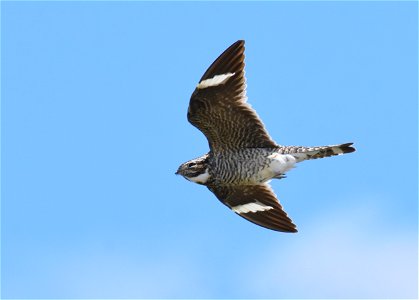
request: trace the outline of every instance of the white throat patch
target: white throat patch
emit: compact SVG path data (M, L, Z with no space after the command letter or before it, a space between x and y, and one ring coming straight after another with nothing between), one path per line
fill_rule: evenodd
M227 74L215 75L214 77L201 81L197 86L198 89L203 89L208 87L217 86L224 83L227 80L232 76L236 74L234 73L225 73Z
M195 177L188 177L189 180L194 182L197 183L202 184L206 183L210 176L209 171L208 173L208 168L207 168L204 173L201 174Z

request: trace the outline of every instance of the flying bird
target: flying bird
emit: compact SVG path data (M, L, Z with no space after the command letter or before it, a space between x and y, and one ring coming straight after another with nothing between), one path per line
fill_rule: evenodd
M206 154L181 164L176 173L181 175L188 180L206 186L224 204L237 214L249 221L272 230L284 232L297 232L296 226L283 209L269 183L270 179L278 179L285 178L285 174L298 163L306 160L322 158L354 152L353 142L336 145L310 147L298 146L287 146L279 145L271 138L257 114L247 102L246 91L246 83L244 67L244 40L239 40L226 49L212 64L203 75L193 93L190 100L187 115L188 121L202 132L208 140L210 151Z

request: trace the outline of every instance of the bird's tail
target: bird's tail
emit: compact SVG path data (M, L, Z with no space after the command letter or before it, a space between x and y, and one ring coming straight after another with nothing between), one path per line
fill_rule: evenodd
M344 154L354 152L356 149L352 147L353 143L344 143L346 144L324 146L310 147L300 147L290 146L284 147L283 152L284 153L293 155L297 160L298 163L304 160L316 159L321 158Z

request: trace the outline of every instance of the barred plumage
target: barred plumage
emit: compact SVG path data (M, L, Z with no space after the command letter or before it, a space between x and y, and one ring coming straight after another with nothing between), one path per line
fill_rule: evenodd
M287 232L297 232L296 227L283 209L269 185L268 181L274 178L284 178L286 173L297 163L306 160L320 158L355 152L351 142L338 145L311 147L295 146L283 146L276 144L270 136L256 113L246 102L246 80L244 74L244 41L237 41L221 54L208 69L202 77L191 97L187 116L192 125L196 126L207 137L210 149L209 153L181 165L176 173L194 182L205 185L213 192L220 201L242 217L256 224L273 230Z

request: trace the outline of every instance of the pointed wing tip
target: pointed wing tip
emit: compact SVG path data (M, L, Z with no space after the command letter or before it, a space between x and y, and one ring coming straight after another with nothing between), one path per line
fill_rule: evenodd
M239 40L237 41L231 45L228 49L232 49L235 48L239 49L243 49L243 53L244 51L245 41L243 40Z
M240 71L244 68L244 46L245 40L239 40L229 46L210 66L206 71L201 78L199 82L207 79L212 78L217 75L220 75L228 73L236 73ZM242 62L242 65L236 63L238 62ZM233 69L236 68L236 70Z
M285 226L283 225L281 226L275 225L271 227L268 227L258 224L259 225L266 228L279 232L288 233L297 233L298 231L298 230L295 224L291 223Z
M291 229L290 229L286 231L283 232L290 233L297 233L298 231L296 227Z
M248 221L249 221L261 227L272 230L277 232L288 233L297 233L298 231L297 227L292 223L290 224L285 225L271 224L264 224L255 222L248 219Z
M281 210L276 210L278 209L272 210L268 210L256 212L240 213L237 212L235 213L248 221L257 225L264 228L279 232L288 233L294 233L298 232L297 227L281 208ZM276 213L274 214L270 213L273 211ZM280 213L280 215L277 214Z

